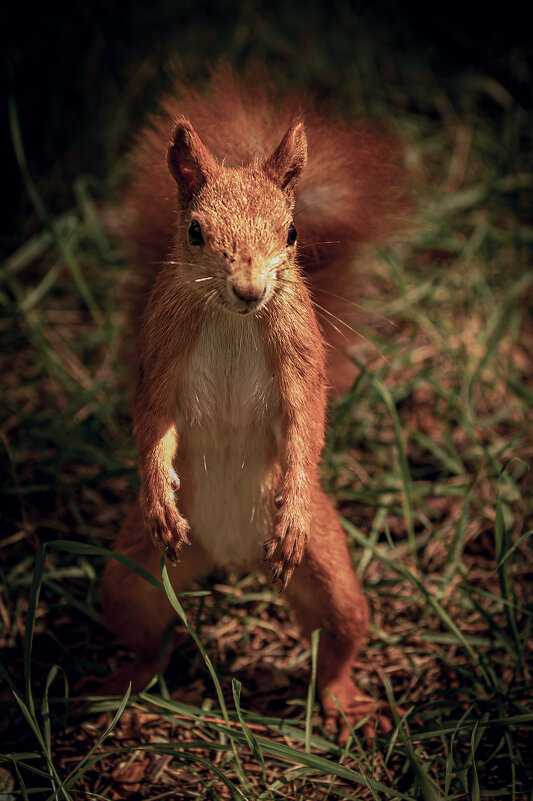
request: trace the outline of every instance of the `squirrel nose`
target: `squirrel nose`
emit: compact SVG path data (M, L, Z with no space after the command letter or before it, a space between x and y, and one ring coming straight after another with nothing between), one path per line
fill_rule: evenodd
M252 284L240 284L232 281L232 288L233 292L238 299L249 303L259 301L263 299L266 293L266 287Z

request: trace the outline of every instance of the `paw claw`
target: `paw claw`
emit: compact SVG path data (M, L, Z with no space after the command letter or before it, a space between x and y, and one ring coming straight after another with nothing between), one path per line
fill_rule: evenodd
M188 535L189 529L189 523L180 515L179 511L174 503L166 503L156 502L143 504L143 513L148 530L155 545L165 553L172 565L176 565L179 561L179 551L183 545L191 545Z
M280 578L282 571L282 566L278 563L276 564L271 565L271 570L273 577L274 582L278 580Z
M290 579L292 575L292 571L288 572L287 570L280 578L281 584L280 593L284 591L285 590Z
M283 536L278 532L264 544L265 555L264 560L268 561L274 584L277 580L281 580L281 592L285 589L295 570L298 566L301 563L307 539L305 532L303 531L285 528Z
M265 559L270 562L279 544L277 540L271 539L266 542L264 546L265 554Z

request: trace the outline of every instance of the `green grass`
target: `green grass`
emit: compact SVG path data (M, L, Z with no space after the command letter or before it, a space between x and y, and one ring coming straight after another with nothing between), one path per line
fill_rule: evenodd
M354 668L360 686L398 711L392 736L365 741L356 729L344 749L325 734L314 691L315 643L309 651L300 642L279 595L258 577L217 575L198 592L172 602L191 632L169 670L143 694L116 699L88 697L73 687L84 675L106 675L129 654L103 629L98 602L99 579L114 537L138 487L125 369L118 346L123 315L118 290L126 267L118 244L106 231L109 188L120 181L120 165L105 179L81 176L72 182L71 203L57 213L50 211L49 186L26 166L30 133L18 127L16 96L10 103L12 140L34 213L32 231L0 266L2 435L3 444L0 627L2 675L0 734L3 769L13 778L16 798L373 799L531 799L533 705L530 656L533 423L531 212L531 118L508 86L489 75L465 69L446 81L438 79L422 56L402 59L363 35L351 62L340 44L346 79L338 95L347 112L384 113L408 142L406 161L419 199L416 225L393 247L366 252L355 267L361 294L355 359L361 371L349 394L332 404L323 470L324 484L335 499L372 612L369 639ZM326 36L324 47L292 70L302 84L320 75L323 89L335 84L334 49ZM257 47L279 62L284 39L269 44L262 28ZM241 36L253 18L241 11ZM233 60L244 60L235 34Z

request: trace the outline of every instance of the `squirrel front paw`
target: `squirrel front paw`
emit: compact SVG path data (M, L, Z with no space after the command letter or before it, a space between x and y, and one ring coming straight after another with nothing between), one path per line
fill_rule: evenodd
M264 544L265 554L265 559L268 563L273 576L274 581L280 580L282 591L286 587L294 571L302 561L308 540L308 528L300 521L282 512L279 516L278 521L274 535Z
M154 544L164 551L171 563L175 566L179 561L179 552L183 544L190 545L188 534L190 527L186 519L182 516L174 503L163 504L159 502L149 506L143 503L143 508L145 523Z

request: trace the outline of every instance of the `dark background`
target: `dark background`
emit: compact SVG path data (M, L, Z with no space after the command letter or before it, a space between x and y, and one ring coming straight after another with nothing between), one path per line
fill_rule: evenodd
M531 99L529 27L522 11L512 4L431 4L314 0L295 2L188 0L156 0L130 3L76 0L68 4L5 3L3 30L6 74L3 122L8 137L3 170L3 194L7 201L0 234L0 256L5 256L32 233L34 217L14 157L7 111L7 96L17 109L29 169L52 216L72 205L72 180L79 175L90 175L95 192L104 196L120 171L120 164L137 127L175 77L201 81L222 58L241 70L257 62L266 66L276 83L311 88L315 93L335 97L347 113L378 112L381 103L389 108L415 102L423 113L433 108L425 80L430 73L453 100L455 76L470 73L493 77L502 82L518 102L529 108ZM367 87L361 77L373 59L383 82ZM359 59L365 60L364 72L358 70Z

